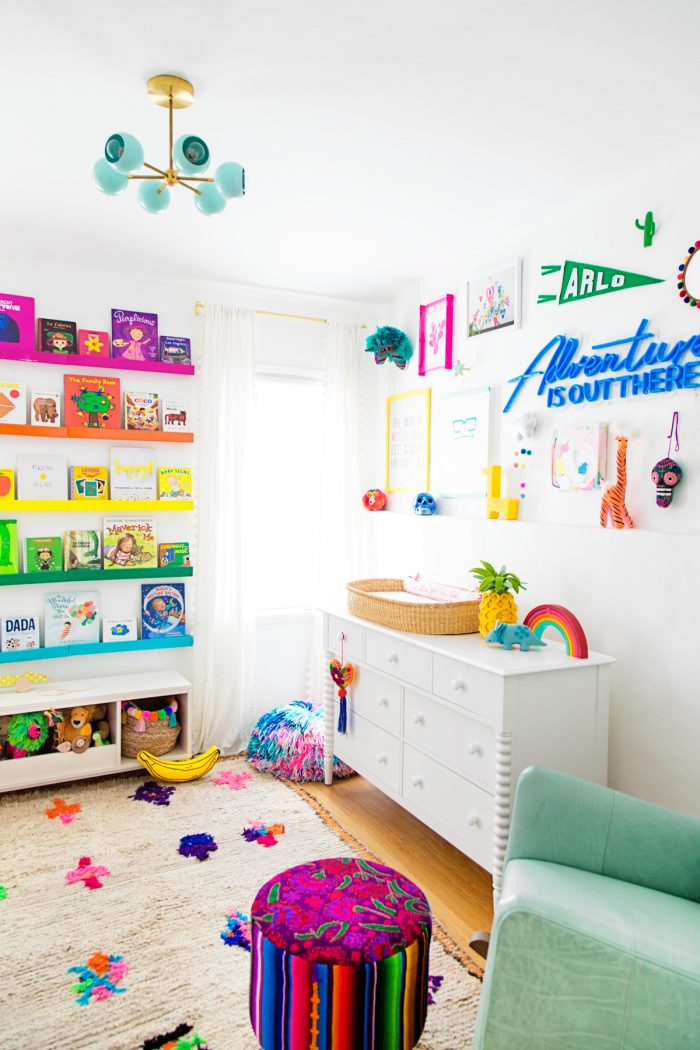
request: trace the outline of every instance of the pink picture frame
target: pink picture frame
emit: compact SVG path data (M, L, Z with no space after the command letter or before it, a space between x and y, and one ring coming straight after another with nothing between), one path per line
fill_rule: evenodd
M419 348L418 373L421 377L432 371L452 369L453 321L454 307L454 294L448 294L441 298L420 307Z

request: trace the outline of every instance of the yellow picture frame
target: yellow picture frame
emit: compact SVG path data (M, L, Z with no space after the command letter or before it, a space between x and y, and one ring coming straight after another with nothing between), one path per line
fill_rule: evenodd
M426 387L418 390L386 397L385 476L385 489L387 493L428 491L429 487L430 469L431 387ZM422 447L420 455L414 449L419 440ZM399 437L399 430L403 436Z

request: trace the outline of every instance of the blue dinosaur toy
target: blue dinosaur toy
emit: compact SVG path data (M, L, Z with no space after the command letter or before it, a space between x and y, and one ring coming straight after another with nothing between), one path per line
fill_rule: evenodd
M485 641L502 645L505 650L511 650L514 644L518 644L522 651L528 651L531 646L543 647L547 645L529 627L519 624L497 623L495 627L486 637Z

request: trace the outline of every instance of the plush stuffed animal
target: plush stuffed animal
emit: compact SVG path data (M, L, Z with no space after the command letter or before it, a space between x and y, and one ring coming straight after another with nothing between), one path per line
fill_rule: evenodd
M93 736L93 719L98 722L96 730L100 735L102 743L109 737L109 723L103 719L107 708L103 705L90 705L86 707L73 707L69 712L63 723L63 743L60 747L61 750L71 750L81 753L90 747Z

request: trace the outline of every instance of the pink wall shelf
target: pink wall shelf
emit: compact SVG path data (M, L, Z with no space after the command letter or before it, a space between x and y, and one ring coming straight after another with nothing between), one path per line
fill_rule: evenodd
M86 355L63 355L32 351L15 351L4 348L0 351L0 359L24 362L59 365L72 370L87 368L97 372L103 369L112 369L183 375L195 375L194 365L173 364L161 362L124 360L124 358L109 358Z

